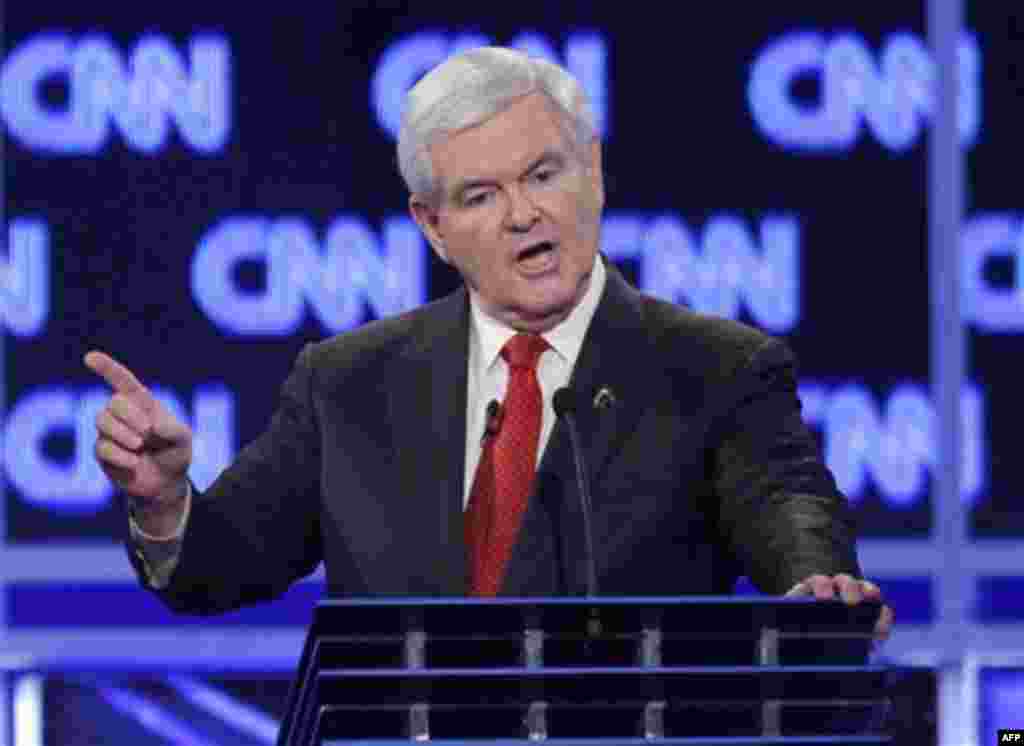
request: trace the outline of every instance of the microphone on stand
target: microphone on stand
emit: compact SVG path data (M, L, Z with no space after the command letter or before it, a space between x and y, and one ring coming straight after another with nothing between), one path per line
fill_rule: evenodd
M504 414L504 410L500 402L496 400L491 400L487 406L486 410L485 429L481 439L481 445L490 437L496 436L500 431L503 422Z
M592 524L592 503L590 494L588 473L575 419L575 415L578 405L578 397L571 389L564 387L555 392L553 399L553 406L557 417L564 420L568 427L576 472L577 487L579 492L584 542L584 560L586 572L586 598L595 598L598 594ZM592 639L601 635L601 626L597 607L591 607L588 623L588 633Z

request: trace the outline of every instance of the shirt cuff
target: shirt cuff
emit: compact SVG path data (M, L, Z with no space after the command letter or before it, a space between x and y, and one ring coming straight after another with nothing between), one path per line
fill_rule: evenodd
M810 595L813 596L813 592L803 580L793 585L791 589L783 595L787 597L800 596L806 596Z
M167 537L154 537L141 529L135 519L133 511L129 509L129 527L131 540L135 547L135 554L145 569L146 579L149 585L157 589L166 588L179 560L182 541L190 512L192 492L190 482L186 480L184 497L185 507L180 521L175 531Z

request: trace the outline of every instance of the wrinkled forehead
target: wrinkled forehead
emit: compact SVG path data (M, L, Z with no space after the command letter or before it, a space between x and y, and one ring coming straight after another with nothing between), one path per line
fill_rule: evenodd
M515 101L509 106L478 124L439 136L428 148L438 185L445 195L457 184L469 179L478 180L500 180L519 177L544 154L556 154L568 161L573 156L571 123L565 113L543 93L532 93Z

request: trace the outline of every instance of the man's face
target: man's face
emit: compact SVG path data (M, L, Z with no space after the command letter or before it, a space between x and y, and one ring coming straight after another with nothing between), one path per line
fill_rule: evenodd
M412 213L441 258L455 267L478 296L486 313L522 331L544 332L563 320L585 293L598 244L603 197L599 142L595 140L582 156L571 147L565 121L544 93L529 94L482 124L457 132L429 148L440 193L439 203L431 206L415 195L409 200Z

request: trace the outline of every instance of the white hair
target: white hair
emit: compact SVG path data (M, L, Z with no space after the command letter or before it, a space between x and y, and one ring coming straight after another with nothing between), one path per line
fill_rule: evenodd
M400 172L410 192L435 200L439 193L428 148L440 137L481 123L512 105L518 99L535 91L548 96L564 116L572 148L580 154L596 135L593 114L580 84L568 71L556 64L511 49L499 47L479 47L449 58L429 72L408 92L397 147Z

